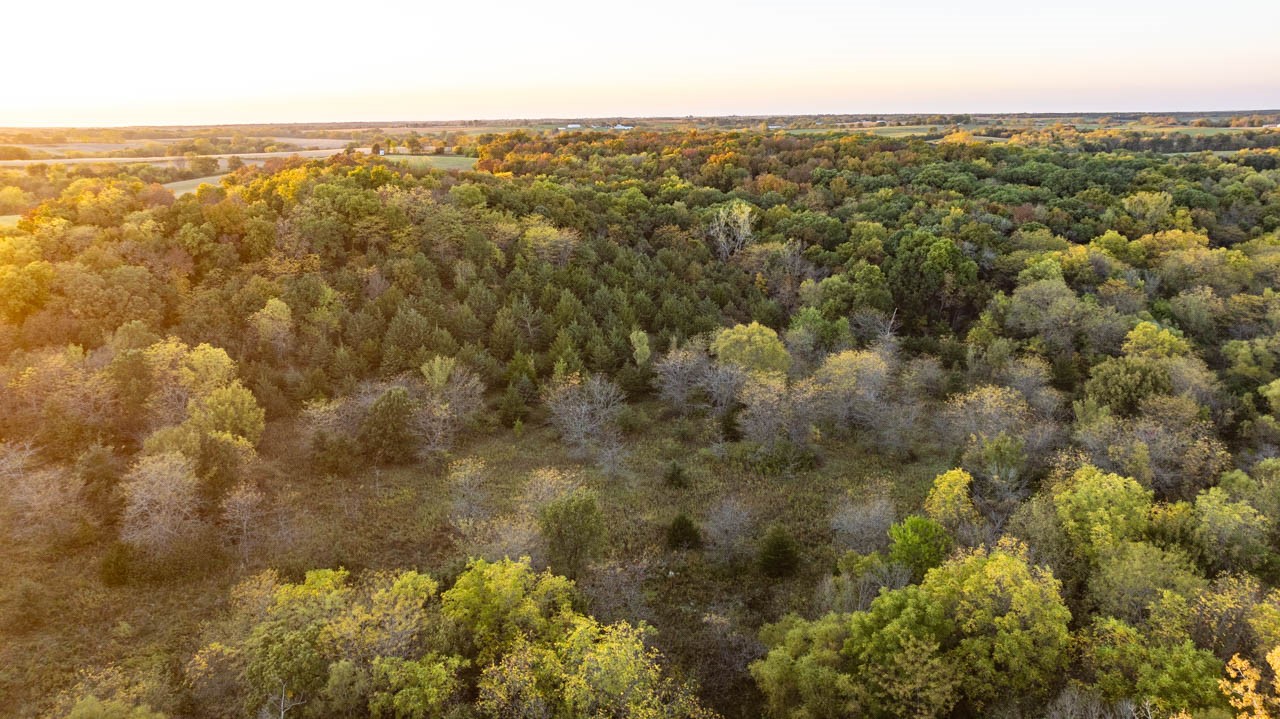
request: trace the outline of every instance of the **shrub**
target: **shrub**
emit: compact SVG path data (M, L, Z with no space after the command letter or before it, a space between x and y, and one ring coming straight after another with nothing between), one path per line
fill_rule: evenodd
M757 559L761 571L767 576L775 578L781 578L793 575L799 567L800 560L799 553L799 548L795 540L785 528L780 525L772 525L761 542Z
M667 529L667 543L669 548L673 550L687 550L700 548L702 544L701 532L697 525L689 516L682 512L675 517Z
M320 432L315 435L312 445L313 460L317 469L325 474L341 476L349 473L358 465L359 447L351 438L326 432Z
M672 461L668 466L664 473L664 480L667 486L680 489L688 487L688 476L686 471L682 465L677 462Z
M540 529L546 542L551 565L554 570L571 578L577 577L586 564L597 556L604 543L605 523L595 493L590 490L580 488L543 506L538 515Z
M109 548L100 563L99 574L100 578L105 585L113 587L121 586L128 583L132 575L133 554L129 546L123 542L115 542Z
M414 403L407 390L401 387L392 387L382 394L371 406L361 425L357 439L359 444L373 461L392 463L408 461L414 457L416 445L410 425L415 411Z

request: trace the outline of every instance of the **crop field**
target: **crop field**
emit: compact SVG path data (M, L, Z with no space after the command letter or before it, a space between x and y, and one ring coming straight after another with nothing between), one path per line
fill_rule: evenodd
M169 183L162 185L173 192L176 197L195 192L198 187L203 184L209 184L216 185L225 175L220 174Z
M142 163L162 165L185 161L183 157L153 157L131 158L109 157L93 157L89 158L75 158L56 160L0 160L0 167L23 167L35 164L78 164L101 163L130 164ZM208 155L221 159L237 156L247 163L262 163L270 159L296 156L311 159L328 157L341 152L341 147L306 151L289 151L269 153L248 153ZM367 148L360 151L367 152Z
M300 147L311 147L323 149L343 149L352 141L345 139L315 138L272 136L269 139L282 143L286 143Z
M18 144L13 146L29 150L35 153L42 152L57 156L73 153L103 153L127 150L146 146L152 144L169 144L181 141L177 139L141 139L118 142L93 142L50 144Z
M451 155L405 155L401 156L389 155L387 159L406 165L412 169L426 169L424 168L451 170L470 170L474 168L477 158Z
M16 226L22 215L0 215L0 229L12 228Z

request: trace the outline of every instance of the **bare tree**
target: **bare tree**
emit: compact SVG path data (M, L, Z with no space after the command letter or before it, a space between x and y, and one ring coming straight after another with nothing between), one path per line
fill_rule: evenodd
M279 690L272 693L268 700L260 709L258 713L258 719L285 719L289 711L304 704L305 700L296 698L294 694L287 686L285 680L281 678Z
M487 477L486 464L482 458L464 458L450 463L447 473L447 480L453 497L451 515L454 520L474 520L485 516L483 507L486 491L485 485Z
M247 563L251 552L261 539L265 509L265 498L261 491L250 482L241 482L225 498L222 505L222 513L224 536L228 543L239 550L241 561Z
M770 447L782 439L797 445L807 444L813 425L818 415L817 400L818 386L807 379L789 387L781 375L757 375L750 377L742 388L740 398L744 407L738 418L739 427L745 439Z
M0 442L0 485L7 486L18 479L35 463L35 450L31 442Z
M528 557L533 568L540 569L548 567L546 548L535 516L518 512L490 518L457 520L456 526L463 539L462 543L466 555L496 561L506 558Z
M997 379L1000 383L1021 393L1028 404L1039 417L1052 419L1059 411L1062 404L1062 394L1050 386L1050 368L1047 361L1036 357L1023 357L1008 363L998 373Z
M748 372L738 365L707 362L700 383L710 403L712 412L717 416L722 416L731 410L738 401L739 395L748 378Z
M15 538L36 540L46 544L69 536L88 518L80 497L83 484L74 473L55 467L36 470L28 468L18 472L14 478L7 482L8 502L14 514L11 530Z
M494 561L506 558L529 557L534 568L547 567L547 550L538 525L537 517L542 507L571 493L582 486L580 478L574 474L550 467L532 471L510 511L496 516L486 516L476 508L475 516L455 516L454 524L462 536L466 554ZM464 460L451 468L451 480L461 492L461 485L474 486L482 481L484 474L483 464L473 460ZM465 501L473 507L478 503L477 497Z
M846 351L829 356L814 375L814 380L820 389L819 397L824 415L839 428L856 427L871 428L882 418L890 384L892 368L890 352L862 351Z
M616 421L624 405L624 393L615 383L596 374L585 380L575 373L548 388L543 397L551 414L551 422L566 443L577 453L584 456L600 455L621 442Z
M655 382L660 398L682 415L686 415L697 408L698 394L710 365L703 343L691 342L681 347L676 347L672 349L654 364Z
M1058 695L1044 710L1044 719L1120 719L1120 714L1114 711L1099 697L1076 685L1072 684L1063 689Z
M656 618L645 597L644 585L654 570L654 559L646 554L639 556L599 563L591 568L576 582L590 602L591 615L603 622L629 621L633 623L641 621L651 622Z
M732 564L743 560L749 555L753 524L751 515L745 504L736 497L728 497L720 501L711 511L707 517L703 527L707 551L723 563Z
M832 515L830 522L836 546L839 550L869 553L885 549L889 543L888 530L895 520L896 514L892 501L883 494L874 494L858 500L850 496L845 499Z
M143 457L127 474L121 485L125 500L121 531L123 540L152 556L161 557L174 554L201 531L202 523L197 514L198 500L198 481L190 460L178 453L171 452Z
M752 240L753 209L750 204L739 200L719 208L713 216L708 228L708 232L718 257L721 261L725 261L746 247Z
M817 588L814 601L816 609L821 612L835 612L848 613L867 609L883 589L899 589L910 584L913 578L912 568L898 563L885 561L871 561L865 569L851 574L841 574L824 578Z
M452 448L459 430L483 404L483 385L477 376L465 368L458 366L453 358L437 356L422 366L421 371L425 380L425 392L415 416L416 427L423 440L422 452L443 452Z

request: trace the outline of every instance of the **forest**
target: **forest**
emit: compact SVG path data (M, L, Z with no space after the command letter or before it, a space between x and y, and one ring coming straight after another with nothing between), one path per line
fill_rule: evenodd
M180 197L159 185L194 173L142 165L43 165L0 171L0 198L23 216L0 236L0 716L30 718L323 717L549 719L1125 718L1267 719L1280 711L1280 130L1203 135L1119 128L970 129L958 126L910 137L831 129L672 129L483 132L466 140L475 170L435 170L356 152L243 166Z

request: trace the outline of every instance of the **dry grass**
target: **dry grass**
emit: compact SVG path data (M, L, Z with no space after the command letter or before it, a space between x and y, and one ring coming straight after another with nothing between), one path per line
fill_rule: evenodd
M529 513L527 494L536 471L550 467L597 492L608 530L604 563L581 580L591 606L615 618L645 619L655 625L657 645L687 672L702 672L707 642L724 633L706 617L717 616L735 636L753 638L760 625L791 611L809 613L815 585L835 564L829 516L847 497L887 491L901 513L919 504L932 478L947 466L936 458L904 463L867 453L854 441L823 441L818 468L771 477L705 449L709 435L707 420L672 418L656 403L635 405L637 430L626 437L627 455L620 472L610 475L569 453L550 429L533 420L521 434L494 425L477 429L449 459L480 458L486 466L478 513L496 519ZM99 671L114 664L132 675L155 666L160 686L174 680L169 671L187 660L202 642L201 627L224 611L229 587L268 566L295 580L308 568L343 566L353 571L416 567L447 581L465 565L467 546L452 513L456 497L443 461L423 462L394 467L354 466L348 477L327 477L311 469L296 421L272 422L260 448L263 463L254 475L278 512L262 522L270 537L243 567L234 559L207 555L188 569L151 578L143 576L122 587L104 587L98 570L112 533L89 528L75 544L46 552L16 541L0 544L0 694L7 698L0 715L34 717L49 712L60 693L72 688L83 670ZM749 553L768 525L781 522L800 542L804 564L795 579L770 581L748 563L727 567L705 551L668 551L665 542L666 527L682 511L702 525L723 498L736 497L752 515L743 539ZM673 461L681 462L689 479L685 488L668 487L663 475ZM749 681L734 702L748 705Z
M384 159L403 164L412 169L418 169L469 170L473 169L476 163L476 158L451 155L387 155Z
M172 191L175 196L181 196L195 192L200 185L206 184L217 185L225 175L221 174L218 175L208 176L164 184L163 186Z

